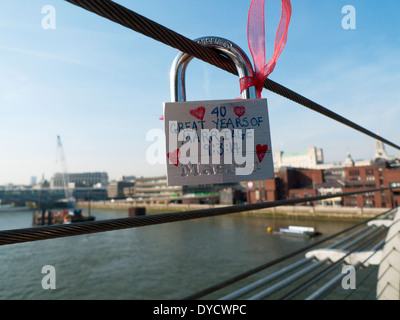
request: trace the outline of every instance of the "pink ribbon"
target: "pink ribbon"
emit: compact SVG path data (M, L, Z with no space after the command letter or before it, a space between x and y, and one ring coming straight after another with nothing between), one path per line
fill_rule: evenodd
M263 84L265 80L273 71L277 61L287 42L287 36L292 10L290 0L282 0L281 18L279 24L275 40L275 47L273 56L267 64L265 64L266 60L265 49L265 16L264 12L265 6L265 0L252 0L249 10L247 31L248 43L254 63L255 73L253 77L244 77L240 79L240 84L241 92L246 89L252 86L256 86L257 98L261 98L261 93L263 89Z

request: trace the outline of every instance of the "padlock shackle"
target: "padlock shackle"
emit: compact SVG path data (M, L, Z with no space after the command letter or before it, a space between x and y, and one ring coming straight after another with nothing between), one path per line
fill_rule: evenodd
M239 79L243 77L253 77L254 73L251 63L246 54L237 45L230 41L223 38L215 37L203 37L195 40L196 42L205 46L213 48L219 51L233 61L236 67L239 77ZM187 65L194 58L186 53L180 52L175 58L170 71L171 99L172 102L181 102L186 101L185 77ZM242 93L242 99L255 99L257 98L255 85L246 89Z

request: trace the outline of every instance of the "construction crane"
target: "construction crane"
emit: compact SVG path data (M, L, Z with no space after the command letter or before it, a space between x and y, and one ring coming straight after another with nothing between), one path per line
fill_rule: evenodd
M69 188L69 181L67 173L67 169L65 157L61 140L60 136L58 134L57 139L57 160L59 159L62 171L62 177L64 190L65 194L65 198L67 202L69 208L73 206L72 195L71 191Z

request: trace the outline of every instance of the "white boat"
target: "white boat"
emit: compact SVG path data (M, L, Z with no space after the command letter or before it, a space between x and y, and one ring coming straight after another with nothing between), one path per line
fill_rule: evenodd
M309 238L321 235L321 233L315 230L316 229L312 227L298 226L288 226L288 228L280 228L279 231L273 233L278 234L289 235L300 236L309 237Z

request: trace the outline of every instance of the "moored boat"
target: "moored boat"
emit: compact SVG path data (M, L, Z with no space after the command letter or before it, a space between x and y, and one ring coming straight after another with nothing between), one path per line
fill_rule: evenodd
M321 235L322 233L316 230L312 227L296 226L288 226L288 228L280 228L279 231L275 231L274 234L288 235L295 236L299 236L308 238L312 238Z
M43 225L62 224L67 224L79 222L94 221L95 217L91 215L86 215L82 214L82 209L76 209L72 210L51 211L51 210L41 212L43 213L37 213L34 215L33 224L37 226Z

